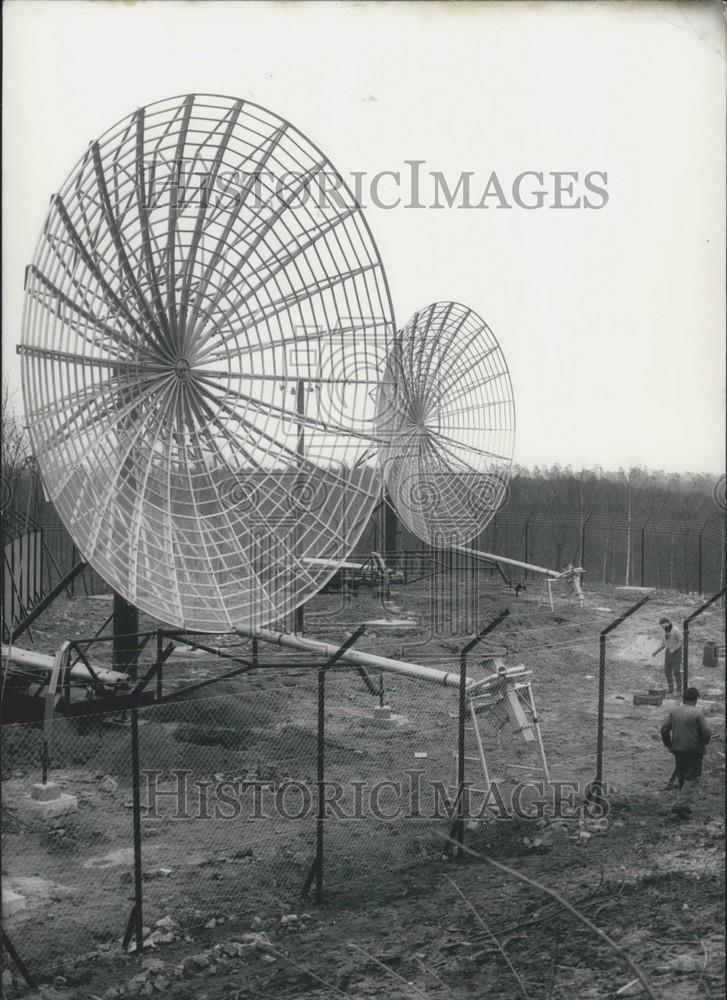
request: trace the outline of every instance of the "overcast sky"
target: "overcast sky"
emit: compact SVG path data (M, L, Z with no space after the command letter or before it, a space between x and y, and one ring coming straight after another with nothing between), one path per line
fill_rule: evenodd
M512 373L517 409L516 461L527 465L555 463L612 468L641 464L673 471L722 471L724 451L724 217L724 30L719 4L386 4L41 3L24 1L5 4L3 263L3 361L13 387L18 385L15 345L20 337L23 273L31 255L50 200L90 141L136 107L179 93L212 92L255 100L293 123L322 148L345 177L362 171L362 200L385 264L399 325L417 309L437 299L461 300L486 318L502 345ZM441 172L451 190L469 172L471 206L479 204L487 187L486 208L462 207L462 188L451 207L434 208L433 172ZM419 198L413 198L407 161L421 160ZM572 189L558 193L553 172L577 173ZM519 207L512 184L524 170L544 175L524 177L519 199L542 208ZM581 208L557 207L579 198ZM596 191L585 188L588 173Z

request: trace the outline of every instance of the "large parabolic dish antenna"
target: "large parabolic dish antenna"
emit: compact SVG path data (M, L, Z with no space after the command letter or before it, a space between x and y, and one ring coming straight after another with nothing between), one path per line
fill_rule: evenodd
M511 472L515 430L515 411L512 387L506 360L491 329L474 311L456 302L436 302L417 312L394 340L378 396L376 421L382 472L390 499L407 528L428 544L445 547L467 544L485 528L503 502Z
M356 201L327 157L292 125L259 106L226 97L193 94L139 108L91 144L51 204L27 279L21 350L25 414L46 490L84 558L127 600L166 623L214 632L243 624L253 628L277 620L317 592L357 542L380 495L374 436L375 392L395 329L391 299L378 250Z

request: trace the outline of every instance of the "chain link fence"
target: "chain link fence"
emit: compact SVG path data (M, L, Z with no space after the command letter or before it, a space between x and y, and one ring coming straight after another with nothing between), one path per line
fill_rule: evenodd
M447 848L457 811L460 639L452 638L450 656L434 641L409 649L403 635L401 654L451 674L451 687L425 683L397 674L367 673L340 662L322 674L322 665L271 654L267 664L199 689L199 678L213 679L220 661L205 654L191 660L190 690L169 690L162 701L138 707L139 835L135 842L131 710L53 720L49 779L77 799L78 811L43 822L28 802L31 784L41 781L42 724L5 724L2 729L4 887L25 898L25 906L6 926L31 969L40 976L91 950L114 952L131 939L132 910L137 898L135 845L139 851L145 941L162 945L204 928L273 911L278 916L301 908L301 892L322 887L328 898L355 897L361 886L390 881L407 866L437 863ZM522 665L532 686L532 712L539 726L550 783L546 783L538 739L528 739L504 701L485 706L475 717L466 703L465 778L472 791L464 834L495 835L491 812L481 811L488 780L499 787L499 799L516 819L553 807L552 784L564 783L580 800L595 777L599 705L599 648L597 631L581 638L566 618L536 612L529 627L522 610L518 626L500 640L497 631L467 657L467 678L473 682L492 669L495 655L510 669ZM665 706L648 692L661 688L663 663L650 655L660 641L651 616L608 636L603 706L604 778L637 794L669 769L657 734ZM690 622L690 678L709 701L714 667L701 662L708 644L718 642L720 613L717 607ZM595 608L591 627L606 628L615 612ZM319 793L326 800L325 817L321 822Z
M147 941L164 944L199 928L269 910L281 914L300 907L300 897L315 865L318 806L318 670L273 668L256 670L191 695L138 709L143 920ZM50 820L40 820L28 801L31 784L41 781L42 726L5 724L2 729L4 886L25 898L25 909L13 918L10 931L34 974L41 975L92 949L119 950L135 901L132 760L130 712L54 719L49 780L77 798L78 811ZM456 814L457 691L388 674L384 697L390 712L381 710L377 676L373 694L356 670L335 667L326 678L324 760L326 811L323 847L323 886L327 895L353 895L362 884L393 879L402 867L441 857ZM500 726L481 725L493 779L507 785L536 775L515 770L530 752ZM536 679L546 748L555 719L567 731L544 675ZM476 762L467 760L467 780L480 787L482 775ZM554 767L564 750L547 747ZM467 754L475 758L474 735L469 732ZM581 743L594 722L582 720ZM456 662L437 664L456 674Z
M41 782L41 765L43 750L42 727L30 724L2 726L2 845L3 891L18 894L24 901L24 908L4 924L33 973L40 975L61 965L68 956L82 954L100 946L118 948L134 898L131 877L134 859L130 778L130 729L113 718L100 716L69 720L56 717L53 726L51 781L57 784L63 794L75 796L78 810L54 819L42 819L30 795L31 785Z

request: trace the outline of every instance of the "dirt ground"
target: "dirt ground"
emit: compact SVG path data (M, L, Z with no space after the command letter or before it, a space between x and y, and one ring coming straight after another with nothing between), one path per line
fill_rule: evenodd
M46 825L33 820L24 808L30 783L39 779L37 728L3 727L3 885L25 896L27 906L3 926L41 985L30 995L5 955L4 995L88 1000L139 995L226 1000L260 997L539 998L546 1000L646 995L626 957L639 965L660 1000L724 996L724 660L716 670L701 665L705 640L723 641L723 611L712 609L691 625L690 680L700 688L712 736L694 818L680 822L671 811L674 793L662 791L672 765L657 732L669 705L634 705L632 695L663 687L657 620L662 613L679 622L700 605L699 597L651 591L649 602L608 637L604 759L609 804L606 818L519 817L468 824L464 844L557 892L611 938L616 950L544 892L472 855L450 857L447 819L364 818L326 824L323 899L300 895L315 849L315 816L255 818L245 809L234 821L173 818L171 805L142 821L145 954L123 954L120 942L134 901L129 719L56 721L50 777L78 798L79 812ZM583 608L558 597L553 611L541 602L537 580L517 598L501 581L482 575L473 601L472 577L448 580L433 597L427 580L400 587L384 602L364 587L349 605L335 593L319 597L305 609L308 634L338 642L359 622L411 618L414 626L370 625L359 647L456 672L466 635L508 607L511 614L484 643L484 649L530 671L551 780L578 784L577 802L594 774L600 630L644 595L635 590L591 588ZM264 782L273 790L292 780L310 787L316 778L316 676L304 660L273 649L261 651L270 667L199 690L194 695L140 712L141 768L159 771L160 788L171 789L172 771L187 770L191 776ZM355 671L339 670L326 681L326 777L347 786L399 779L418 768L429 782L449 779L456 737L457 691L385 674L385 699L402 721L386 730L372 725L374 698ZM34 648L52 652L62 640L92 634L110 613L110 597L60 599L33 628ZM494 777L511 790L516 777L536 782L540 760L532 747L499 722L482 734ZM217 676L232 664L184 651L167 661L165 693ZM98 646L93 661L108 664L109 650ZM471 675L483 672L479 654L472 654Z

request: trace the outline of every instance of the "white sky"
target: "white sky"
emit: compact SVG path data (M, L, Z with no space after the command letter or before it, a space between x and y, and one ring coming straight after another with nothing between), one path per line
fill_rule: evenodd
M403 171L406 159L426 160L423 171L442 171L453 185L460 171L473 171L474 202L495 170L506 194L520 171L608 171L609 202L603 210L381 209L368 203L367 216L385 263L399 324L434 299L457 299L479 312L494 330L508 359L516 395L518 426L515 457L519 463L625 466L639 463L672 471L721 471L724 463L725 165L724 29L719 4L279 4L11 2L5 4L3 263L3 362L13 386L18 384L15 346L20 336L23 276L50 200L88 143L137 106L180 93L211 92L252 99L292 122L322 148L345 177L354 171ZM393 184L382 181L381 196L393 196Z

